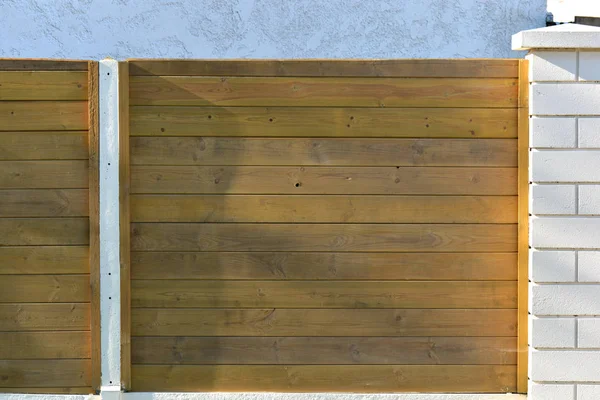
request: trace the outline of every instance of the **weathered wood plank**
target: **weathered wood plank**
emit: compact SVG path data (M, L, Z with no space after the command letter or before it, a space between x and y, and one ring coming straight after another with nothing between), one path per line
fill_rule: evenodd
M0 162L0 189L66 189L70 188L79 189L88 188L88 160L81 160L67 161L63 160L61 161L4 161Z
M87 102L83 101L72 101L68 102L60 101L4 101L0 103L0 131L53 131L72 130L79 131L88 129L88 115Z
M40 132L0 132L0 160L62 160L87 159L88 143L87 131L42 131Z
M341 196L333 195L329 196L225 195L132 195L131 200L131 217L133 222L204 222L285 223L457 223L517 223L517 196ZM0 204L2 204L2 192L0 192Z
M63 245L87 245L89 242L89 222L87 218L2 218L0 221L0 246L17 246L40 245L44 246Z
M485 107L498 108L517 107L518 79L499 79L429 78L407 79L385 78L337 78L305 77L294 78L280 77L214 77L192 76L160 77L150 76L132 76L130 80L130 105L263 106L386 107L443 107L474 108Z
M85 274L83 275L4 275L0 281L0 303L57 303L86 302L90 301L89 284L89 275Z
M0 71L87 71L88 67L88 61L76 60L64 60L42 59L0 59Z
M202 223L133 223L132 228L131 250L136 251L323 251L410 252L426 251L431 252L513 252L517 247L517 229L516 224L491 225L487 224L224 224Z
M187 193L224 194L379 194L396 195L400 194L421 195L508 195L513 196L517 194L517 168L405 167L296 167L251 166L243 167L219 166L211 167L199 166L131 166L131 190L132 194L147 193Z
M29 386L33 387L40 386L46 387L54 385L57 386L86 386L90 385L91 379L91 365L90 360L83 359L81 360L0 360L0 374L3 378L0 382L0 386L4 387L19 386Z
M2 331L7 331L11 332L20 331L78 331L90 329L90 309L89 304L76 303L70 304L0 304L0 321L2 321Z
M336 166L473 166L496 167L515 167L517 162L516 139L378 139L338 138L334 139L242 138L186 137L132 137L131 142L131 163L135 165L291 165L317 166L321 165Z
M263 337L134 337L132 343L133 364L159 364L194 365L213 364L248 365L315 364L338 365L417 364L426 365L430 364L509 365L516 365L516 339L508 337L471 337L467 338L449 337Z
M89 250L87 246L53 246L49 247L33 246L5 247L3 245L0 249L0 275L23 274L86 274L90 272L88 259L89 255Z
M45 101L60 101L87 100L87 95L88 75L86 71L60 71L56 72L42 71L0 71L0 101L32 101L36 100Z
M133 308L132 313L132 336L364 336L463 336L514 337L517 333L517 310L481 309L462 310L418 309L232 309L213 309Z
M396 109L374 108L336 108L326 107L320 108L306 107L300 108L282 107L169 107L137 106L131 108L131 136L203 136L236 137L258 136L267 137L390 137L455 138L517 138L516 109L436 108L400 108Z
M94 390L90 387L26 387L14 387L6 388L0 387L0 393L21 394L95 394Z
M90 348L90 332L82 331L77 332L0 332L0 359L5 360L48 359L87 359L91 357Z
M169 308L309 308L419 308L456 309L469 308L474 309L517 308L517 284L513 281L480 281L436 282L346 281L342 282L314 281L232 281L213 280L207 281L173 280L166 281L153 280L133 280L131 284L132 296L132 306L140 308L164 307ZM17 296L12 293L0 296L0 301Z
M88 216L88 194L86 189L25 189L23 190L0 190L0 217L81 217Z
M131 252L132 279L183 279L264 280L437 280L504 280L517 281L517 253L364 253L260 252L256 253L230 252L209 253L201 252Z

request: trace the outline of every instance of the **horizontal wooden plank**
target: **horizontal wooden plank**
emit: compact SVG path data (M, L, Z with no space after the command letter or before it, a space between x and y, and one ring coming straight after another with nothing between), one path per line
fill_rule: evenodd
M134 105L264 106L385 107L459 107L476 108L485 107L498 108L517 107L517 78L500 79L432 78L403 79L391 78L341 78L301 77L297 78L279 77L214 77L192 76L159 77L153 76L135 76L130 78L130 105Z
M53 72L43 71L0 71L0 86L2 90L0 93L0 101L8 101L21 100L30 101L34 100L53 101L78 100L87 101L87 79L88 75L87 71L57 71Z
M85 245L89 243L89 223L87 218L2 218L0 221L0 246L55 245Z
M170 107L139 106L130 108L131 136L201 136L234 137L260 136L265 137L416 137L451 138L517 138L517 114L516 109L437 108L398 108L394 109L376 108L325 108L303 107L299 108L285 107Z
M88 189L26 189L24 190L0 190L0 217L69 217L88 216Z
M224 195L131 195L131 217L133 222L193 222L296 223L481 223L517 223L517 196L340 196L334 195L330 196ZM2 192L0 192L0 204L2 204Z
M419 77L467 77L512 78L518 77L518 63L512 59L400 59L378 60L339 60L333 59L311 60L170 60L133 59L129 61L129 71L132 76L156 75L169 76L191 76L195 75L212 76L289 76L308 77L312 76L333 77L402 77L406 78Z
M517 308L517 284L513 281L456 281L452 282L352 281L337 282L319 281L228 281L217 280L202 281L178 280L131 280L131 303L133 307L202 308L339 308L436 308L440 309ZM17 297L12 290L5 295L0 295L0 301L12 297ZM12 280L15 284L22 281ZM0 289L5 285L0 282Z
M250 392L272 391L279 392L371 392L376 393L391 392L513 392L516 388L516 368L512 366L407 366L402 365L378 366L206 366L165 366L133 365L132 370L132 391L179 391L202 392L208 391L223 392L229 391Z
M35 59L0 59L0 71L88 71L88 61L74 60Z
M90 332L82 331L77 332L0 332L0 359L5 360L48 359L85 359L91 357Z
M0 281L0 303L40 303L49 302L53 303L78 302L88 302L90 299L90 279L89 275L4 275Z
M60 101L4 101L0 103L0 131L41 131L84 130L88 129L88 115L87 102L81 101L72 101L68 102Z
M198 252L131 252L131 279L205 279L242 280L268 279L277 280L449 280L517 280L517 253L325 253L261 252L257 253L229 252L212 253ZM3 253L0 247L0 258Z
M193 166L131 166L131 193L178 193L233 194L397 194L424 195L508 195L513 196L517 194L517 168L431 167L291 167L256 166L240 167L223 166L219 167Z
M79 303L71 304L0 304L0 330L13 332L16 331L78 331L90 329L90 311L89 304Z
M224 224L202 223L132 223L131 250L136 251L308 251L409 252L516 252L517 238L517 229L516 224L491 225L487 224L295 224ZM0 232L0 244L3 239Z
M89 273L89 250L87 246L51 246L47 247L37 246L30 246L8 247L2 246L0 249L0 275L21 274L85 274Z
M91 384L91 364L90 360L0 360L0 375L3 379L0 380L0 386L5 387L29 386L33 387L40 386L46 387L54 385L57 386L86 386Z
M80 160L75 160L63 161L0 161L0 189L38 189L47 188L51 189L78 188L88 188L88 161Z
M90 387L27 387L23 387L13 388L15 387L6 388L0 387L0 393L5 393L40 394L93 394L96 392Z
M218 309L134 308L132 312L132 336L338 336L450 336L515 337L517 330L517 310L481 309L460 310L436 309L292 309Z
M333 139L265 138L159 137L132 137L131 142L131 163L135 165L291 165L317 166L321 165L336 166L464 166L513 167L517 166L517 141L513 139L361 139L337 138Z
M88 159L88 133L85 131L35 131L33 132L0 132L0 160L43 160L79 159L83 160Z
M510 365L516 364L516 339L504 337L472 337L466 338L448 337L220 337L133 337L132 341L132 363L137 364L156 364L197 365L212 364L251 365L270 364L274 365L291 364L367 365L392 364L427 365L431 364Z

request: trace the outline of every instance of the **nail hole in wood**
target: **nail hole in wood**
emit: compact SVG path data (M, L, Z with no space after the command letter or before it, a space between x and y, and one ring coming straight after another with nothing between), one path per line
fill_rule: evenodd
M300 183L296 183L295 186L295 187L299 187L302 185Z

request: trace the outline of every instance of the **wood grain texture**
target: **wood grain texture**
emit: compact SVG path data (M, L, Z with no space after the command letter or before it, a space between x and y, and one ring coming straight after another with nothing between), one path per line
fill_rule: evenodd
M88 194L86 189L25 189L23 190L0 190L0 217L84 217L88 216Z
M0 281L0 303L46 303L44 302L57 303L87 302L90 300L89 285L89 275L4 275Z
M220 252L216 253L196 252L131 252L132 279L151 279L164 280L168 279L277 280L323 280L327 281L344 280L502 280L517 281L517 253L511 253L326 253L304 252Z
M135 337L132 341L133 364L153 364L198 365L208 364L251 365L291 365L295 364L376 365L394 364L427 365L467 364L472 365L516 365L516 339L508 337L471 337L467 338L449 337Z
M188 309L166 308L133 308L132 313L132 336L364 336L462 336L515 337L517 333L517 309L489 309L485 310L469 309L458 310L422 309L263 309Z
M29 386L34 387L39 386L46 387L54 385L59 386L89 386L91 381L91 369L90 360L0 360L0 374L3 378L0 382L0 386L4 387L19 386Z
M349 281L339 282L317 281L240 281L132 280L132 306L140 308L271 308L397 308L478 309L517 308L517 284L511 281L445 282ZM9 294L0 297L0 301L17 296ZM39 283L35 282L34 288L38 290Z
M41 59L0 59L0 71L87 71L88 67L88 61L78 60L63 60Z
M14 387L6 388L0 387L0 393L23 394L95 394L95 391L90 387L25 387Z
M58 304L54 303L52 304L0 304L0 319L2 322L2 331L14 332L21 331L81 331L90 329L90 309L89 304L85 303Z
M17 274L21 275L30 274L85 274L89 273L89 250L87 246L30 246L8 247L2 246L0 249L0 275L6 275Z
M223 77L181 76L174 77L134 76L130 78L130 105L137 105L263 106L382 107L461 107L472 108L487 107L496 108L517 107L518 79L498 79L430 78L408 79L382 78L327 78L301 77L297 78L277 77Z
M70 130L79 131L88 129L88 115L87 102L83 101L71 101L67 102L63 101L4 101L0 103L0 131L57 131Z
M205 222L284 223L517 223L517 196L332 196L219 195L132 195L131 200L131 217L133 222ZM0 192L0 205L2 202L2 192Z
M0 161L0 189L70 189L88 188L88 160L78 160L74 161Z
M88 145L87 131L45 131L35 132L0 132L0 160L72 160L79 159L83 160L87 159Z
M131 76L150 76L154 75L169 76L252 76L343 77L398 77L407 78L424 77L433 78L455 77L466 78L514 78L518 77L518 65L517 60L507 59L405 59L383 60L339 60L333 59L309 60L173 60L131 59L129 63Z
M513 252L517 243L517 224L490 225L486 224L297 224L223 224L201 223L133 223L132 227L131 250L136 251L303 251L416 252L420 251L435 252Z
M517 138L516 109L456 108L405 108L387 109L383 108L275 107L207 107L137 106L131 108L131 136L173 136L262 137L397 137L450 138Z
M316 166L322 165L337 166L464 166L513 167L517 166L516 146L518 141L511 139L369 139L347 138L325 139L277 138L224 138L202 137L132 137L131 142L131 164L136 165L291 165Z
M84 71L79 72L69 71L48 72L48 71L0 71L0 87L3 89L0 93L0 101L30 101L34 100L49 101L64 101L87 100L88 73Z
M0 245L5 246L17 246L40 245L44 246L61 245L85 245L89 244L89 223L88 218L4 218L0 220Z
M0 332L0 360L49 359L89 359L91 355L90 348L90 332L82 331L76 332Z
M176 193L233 194L379 194L396 195L400 194L421 195L508 195L512 196L517 194L517 168L402 167L271 167L250 166L246 167L217 166L213 167L195 166L131 166L131 190L132 194L147 193Z

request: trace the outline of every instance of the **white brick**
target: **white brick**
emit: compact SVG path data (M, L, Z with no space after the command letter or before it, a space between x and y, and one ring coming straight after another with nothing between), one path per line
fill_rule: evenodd
M577 218L561 217L541 217L532 219L530 224L531 228L531 243L534 248L553 248L558 249L562 248L571 249L595 249L600 248L600 218L592 217L581 217Z
M574 282L576 279L576 256L574 251L532 251L531 255L532 275L531 279L535 282Z
M578 348L600 348L600 318L583 318L578 320ZM600 377L598 377L597 381L600 381Z
M600 215L600 185L579 185L579 214Z
M532 400L575 400L574 395L575 391L574 389L574 385L570 384L544 384L530 383L528 392L527 399Z
M592 83L571 84L567 83L534 83L531 87L531 114L536 115L600 115L600 84Z
M530 352L532 365L530 378L535 381L572 382L592 382L600 380L600 352L590 351L533 350Z
M531 80L536 81L573 81L576 79L577 59L577 53L574 51L567 52L541 51L533 53L530 59L531 65Z
M578 122L579 128L579 133L578 131L579 139L579 148L600 148L600 118L580 118ZM600 63L598 67L600 70Z
M600 285L579 285L575 284L569 285L531 285L531 310L532 314L541 316L546 315L555 316L588 315L600 315Z
M576 320L573 318L532 318L532 323L531 346L535 348L575 348L575 328Z
M579 79L585 81L600 81L600 52L595 51L593 52L581 52L579 55Z
M532 152L532 181L537 182L600 182L600 150L566 150L562 151L550 150L537 150Z
M530 124L531 146L545 148L572 148L576 147L576 125L577 119L573 117L565 117L561 118L549 117L543 118L532 118Z
M582 251L578 253L578 280L582 282L600 282L600 252L592 252Z
M532 200L531 209L533 214L546 214L550 215L555 214L576 214L576 186L572 185L534 185L532 188Z
M596 400L600 399L600 385L578 385L577 390L577 400Z

